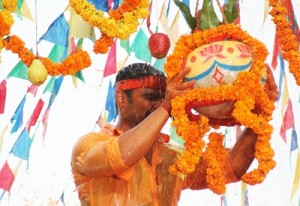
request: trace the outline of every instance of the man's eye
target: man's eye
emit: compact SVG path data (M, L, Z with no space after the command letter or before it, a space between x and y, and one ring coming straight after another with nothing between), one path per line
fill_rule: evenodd
M146 98L151 101L156 101L160 99L161 99L160 95L145 95L145 99Z

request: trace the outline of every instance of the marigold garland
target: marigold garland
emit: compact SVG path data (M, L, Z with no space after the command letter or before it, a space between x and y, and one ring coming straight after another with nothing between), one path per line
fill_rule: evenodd
M190 102L197 101L212 101L216 102L225 101L236 101L232 115L237 122L251 129L259 136L255 148L255 156L259 164L257 169L243 175L242 180L247 183L252 185L263 181L267 174L275 165L273 158L274 153L269 143L270 138L273 130L272 126L268 123L271 119L272 113L274 109L274 105L265 92L260 82L262 70L265 66L264 62L268 53L266 47L259 41L255 39L235 25L231 24L221 25L217 27L202 31L195 31L189 35L182 35L177 42L173 52L167 59L164 69L169 79L174 76L182 70L181 66L186 56L193 50L202 45L225 38L231 40L236 40L247 44L252 48L253 56L253 62L249 72L240 72L235 82L231 85L222 85L218 87L204 88L195 88L189 91L184 95L178 96L172 100L172 115L174 118L173 124L176 128L177 134L183 138L185 147L185 151L175 164L170 167L170 172L174 174L188 174L194 171L195 165L203 153L203 149L205 145L203 138L210 129L208 117L200 116L199 120L193 121L190 120L186 111L186 107ZM209 172L217 165L208 163L207 181L213 191L217 193L224 192L224 181L216 182L216 177L221 178L221 172L217 169L217 175ZM213 156L206 158L210 161L215 161ZM252 112L255 106L259 109L255 113Z
M30 50L25 47L25 43L17 36L13 35L8 37L3 40L3 44L6 49L10 50L14 53L18 54L18 55L22 62L28 66L29 66L34 59L37 58L41 59L45 65L47 69L49 75L56 76L61 74L62 75L69 75L74 74L82 69L90 66L91 62L91 60L88 54L84 51L80 49L79 49L74 53L67 57L63 62L59 63L54 63L48 58L40 57L36 57Z
M291 28L291 23L288 21L286 17L288 12L286 8L282 6L275 0L270 0L269 4L272 8L273 7L270 13L276 26L276 34L278 35L280 44L281 44L281 48L283 52L282 54L283 58L287 60L289 63L289 69L295 78L297 84L300 85L300 54L298 50L299 46L299 44L297 41L296 37Z
M83 51L84 50L79 49L60 63L53 63L49 58L39 57L35 56L30 50L25 47L25 44L18 36L14 35L9 36L11 27L14 22L11 12L14 12L17 7L17 0L3 0L2 3L3 10L0 13L0 38L1 36L0 45L0 52L3 47L8 50L12 51L12 52L17 54L21 60L25 65L29 66L35 58L43 59L42 60L46 67L49 75L55 76L58 75L70 75L74 74L79 71L90 66L91 65L91 61L90 57L87 52ZM4 36L8 36L6 37L3 39Z
M132 33L136 32L137 28L139 24L138 20L141 18L145 18L148 16L149 12L148 13L149 0L125 0L116 10L112 10L112 9L108 11L108 17L106 17L104 12L96 9L94 5L85 0L70 0L70 5L75 11L80 16L91 25L97 27L101 31L102 35L100 38L100 42L107 42L106 44L99 46L100 43L96 42L97 45L94 46L94 53L103 53L108 51L108 47L113 45L108 43L114 40L112 38L118 38L123 40L129 38Z

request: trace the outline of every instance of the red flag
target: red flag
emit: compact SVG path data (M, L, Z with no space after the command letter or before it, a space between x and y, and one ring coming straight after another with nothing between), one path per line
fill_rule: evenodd
M286 111L284 117L282 125L280 130L280 134L284 141L286 142L286 131L289 129L294 127L294 118L292 104L291 100L289 99Z
M41 99L40 98L29 120L27 124L27 130L29 134L30 132L30 127L35 125L40 114L44 104L44 101Z
M42 118L42 122L44 127L43 134L42 133L43 137L45 137L47 129L48 118L49 114L50 108L47 108Z
M27 93L31 93L35 98L38 88L38 86L33 84L28 88Z
M152 1L151 0L149 7L148 11L149 9L149 14L147 18L147 27L148 29L150 34L153 34L152 30L150 29L151 23L151 19L152 5Z
M14 181L14 175L7 162L8 161L6 161L3 166L1 170L0 171L0 188L2 188L4 190L9 192L12 185Z
M116 73L116 40L111 47L108 55L107 60L104 71L103 77L106 77L115 73Z
M275 35L274 44L273 53L272 58L271 65L275 71L276 68L278 63L278 59L277 59L280 52L280 48L279 39L277 35L277 34Z
M4 79L0 84L0 114L3 114L5 109L6 93L7 92L6 83L7 83Z

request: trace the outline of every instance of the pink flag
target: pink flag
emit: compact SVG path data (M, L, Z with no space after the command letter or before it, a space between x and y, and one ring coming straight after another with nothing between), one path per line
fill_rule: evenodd
M4 190L9 192L12 185L14 181L14 175L7 162L8 161L6 161L3 166L1 170L0 171L0 188L2 188Z
M42 134L45 139L45 137L47 129L48 118L49 114L50 108L47 108L42 118L42 122L44 127L44 129Z
M289 99L286 111L284 117L282 125L281 124L280 134L284 141L286 142L286 131L289 129L294 127L294 118L292 104L291 100Z
M27 93L31 93L35 98L38 88L38 86L33 84L28 88Z
M3 114L5 109L6 93L7 92L6 83L7 83L4 79L0 84L0 114Z
M40 98L36 106L36 107L33 112L27 124L27 129L28 133L30 133L30 129L32 125L33 126L35 125L40 114L44 104L44 101L41 99Z
M108 55L107 60L104 71L103 77L106 77L115 73L116 73L116 40L111 47Z

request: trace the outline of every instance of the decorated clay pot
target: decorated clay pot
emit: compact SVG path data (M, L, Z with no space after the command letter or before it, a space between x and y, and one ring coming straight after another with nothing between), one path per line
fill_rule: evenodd
M195 88L201 88L216 87L225 84L233 84L238 75L241 71L249 71L253 62L251 47L243 43L236 41L218 41L198 47L189 54L185 59L183 63L183 68L187 67L192 69L185 77L185 81L196 80ZM196 110L203 115L213 118L223 119L232 118L231 114L233 109L233 102L219 103L214 104L213 101L210 105L194 108ZM261 83L264 84L266 76L266 69L264 69Z
M185 80L190 80L195 79L196 83L195 87L203 87L218 86L224 84L229 84L233 83L237 76L239 72L244 71L248 71L252 64L252 54L250 46L237 41L219 41L215 42L201 46L192 51L186 58L184 62L183 67L190 67L191 71L185 76Z

